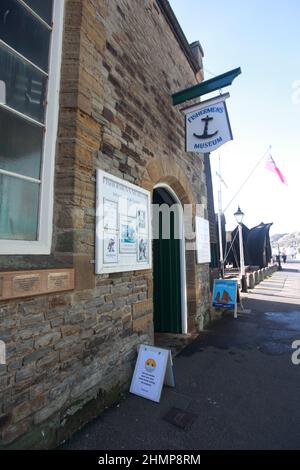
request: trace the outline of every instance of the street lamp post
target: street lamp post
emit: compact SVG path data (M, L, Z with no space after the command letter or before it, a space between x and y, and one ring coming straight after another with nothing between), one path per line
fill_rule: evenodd
M247 292L247 282L245 272L244 250L243 240L242 223L244 217L244 213L241 210L239 206L237 211L234 215L236 219L238 224L239 238L240 261L240 272L241 288L242 292Z

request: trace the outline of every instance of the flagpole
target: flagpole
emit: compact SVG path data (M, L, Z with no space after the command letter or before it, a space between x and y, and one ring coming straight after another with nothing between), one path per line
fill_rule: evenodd
M224 213L230 206L235 199L246 184L253 174L259 165L266 156L271 150L272 147L271 144L263 155L259 160L246 179L243 183L230 201L227 205L223 212Z

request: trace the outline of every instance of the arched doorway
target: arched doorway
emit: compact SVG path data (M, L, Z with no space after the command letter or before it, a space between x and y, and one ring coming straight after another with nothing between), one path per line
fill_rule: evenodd
M153 222L159 224L157 231L158 237L153 240L153 293L154 315L154 328L155 332L173 333L187 333L186 281L185 262L184 229L181 211L174 211L170 210L165 216L164 211L159 212L159 217ZM154 187L153 196L153 203L158 207L166 206L171 207L177 204L181 206L180 201L172 189L165 184L160 184ZM163 233L163 223L169 222L162 218L168 216L170 225L168 238Z

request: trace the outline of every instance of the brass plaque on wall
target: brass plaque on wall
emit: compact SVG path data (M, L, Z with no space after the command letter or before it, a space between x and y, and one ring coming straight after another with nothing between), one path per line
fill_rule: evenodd
M70 275L71 274L63 272L65 273L57 273L49 274L48 277L48 289L52 291L58 290L67 289L70 283Z
M0 274L0 300L3 300L26 297L50 293L61 292L75 289L74 288L74 268L69 268L65 269L58 269L40 270L16 272L4 272Z
M13 277L12 286L12 291L14 296L32 295L40 293L41 287L41 279L39 274L26 274L28 275L17 276Z

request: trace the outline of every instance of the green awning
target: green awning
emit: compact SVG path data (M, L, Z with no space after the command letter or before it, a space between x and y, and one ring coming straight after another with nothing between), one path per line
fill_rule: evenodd
M240 67L213 78L205 81L199 84L189 88L185 89L172 95L173 106L177 105L189 100L199 97L217 90L219 90L231 85L235 78L242 73L241 69Z

